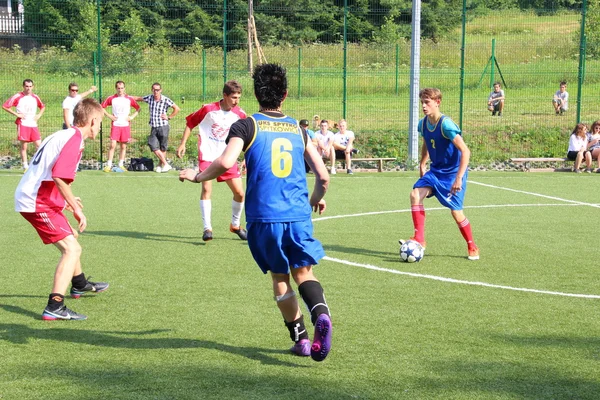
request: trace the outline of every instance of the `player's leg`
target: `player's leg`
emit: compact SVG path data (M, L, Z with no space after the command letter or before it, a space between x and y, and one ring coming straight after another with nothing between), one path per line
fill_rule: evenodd
M351 152L345 152L345 159L347 171L348 174L352 174L353 173L352 169L351 160Z
M585 154L586 168L586 172L591 173L592 171L593 166L592 165L592 155L590 151L585 151L584 154Z
M241 216L243 211L244 203L244 191L241 178L232 178L234 179L224 180L229 187L233 194L232 205L232 214L230 228L230 232L237 234L239 238L243 240L247 240L247 233L245 229L241 227Z
M414 228L414 235L410 238L420 243L424 247L426 247L425 236L425 225L426 215L423 203L425 199L431 195L433 190L432 187L426 186L422 187L415 187L410 193L411 214Z
M331 166L330 174L336 174L336 152L334 148L332 147L329 152L329 158Z
M162 156L162 160L164 160L162 168L162 172L167 172L173 168L168 164L167 157L168 140L170 128L167 124L167 126L162 126L160 130L159 140L160 142L160 149Z
M28 146L26 141L21 140L20 143L20 153L22 161L22 166L23 170L27 170L28 168L28 163L27 148Z
M463 209L460 210L451 210L451 214L457 224L460 232L467 244L468 250L468 260L479 260L479 250L473 238L471 225L469 221L464 214Z
M118 167L124 170L124 163L126 155L127 144L126 142L123 142L119 143L120 146L119 160Z
M108 157L105 168L104 167L104 172L110 172L112 167L113 160L116 147L117 141L111 138L110 143L108 155Z
M316 361L321 361L326 358L331 348L332 327L329 308L325 298L323 289L320 283L313 274L313 269L311 265L303 267L295 268L291 270L292 276L298 287L299 292L311 315L311 321L315 327L313 342L311 349L311 357Z
M212 208L211 196L212 192L212 181L206 181L201 183L201 188L200 208L203 224L203 241L208 241L212 240L212 224L211 220Z
M290 349L291 352L299 356L309 356L310 352L311 346L307 331L304 323L304 319L297 300L296 294L290 284L290 274L272 273L273 288L274 298L283 317L285 325L289 332L290 337L294 344Z
M583 160L583 152L579 151L581 152L578 152L574 163L574 170L576 173L580 173L581 172L580 167Z

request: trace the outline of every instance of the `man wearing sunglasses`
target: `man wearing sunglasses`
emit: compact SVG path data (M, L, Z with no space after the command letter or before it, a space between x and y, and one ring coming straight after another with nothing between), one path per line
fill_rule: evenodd
M89 90L80 94L79 93L79 86L76 82L71 82L68 87L69 94L63 101L62 105L63 111L63 129L67 129L72 127L73 123L73 111L76 105L84 98L98 90L96 86L91 86Z

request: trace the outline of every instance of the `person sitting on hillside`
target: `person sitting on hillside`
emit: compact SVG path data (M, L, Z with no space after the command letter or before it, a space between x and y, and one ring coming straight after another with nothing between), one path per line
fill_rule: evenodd
M574 161L574 172L581 173L580 167L583 160L585 159L586 165L586 172L591 173L592 169L592 157L591 152L587 150L588 144L587 125L583 123L578 123L575 127L570 137L569 146L567 156L568 160Z
M497 116L502 116L502 113L504 105L505 96L504 92L501 88L500 82L496 82L493 86L493 90L490 94L488 98L488 110L492 112L491 116L499 115Z
M556 115L562 115L568 108L568 101L569 95L566 89L567 84L563 80L560 84L559 90L556 92L553 98L553 104Z

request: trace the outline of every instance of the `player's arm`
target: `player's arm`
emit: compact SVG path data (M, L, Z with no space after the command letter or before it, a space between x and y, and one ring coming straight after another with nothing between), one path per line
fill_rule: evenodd
M134 99L132 100L146 102L144 99L144 97L129 95L129 96Z
M461 157L459 163L459 168L455 180L451 189L451 191L453 194L458 192L462 190L462 180L467 170L470 158L470 150L465 143L461 135L456 135L452 141L454 145L461 153Z
M92 85L89 90L85 91L86 92L81 93L82 98L84 98L93 93L96 91L97 91L97 87L93 85Z
M128 121L131 121L139 115L139 110L134 110L136 111L132 114L128 116Z
M108 113L105 108L104 110L103 108L103 112L105 116L106 116L113 121L116 121L118 118L114 115L112 113Z
M37 121L41 118L44 113L46 108L44 104L40 109L40 112L33 118Z
M330 178L322 158L317 150L312 143L313 142L308 141L305 148L304 157L305 160L315 175L315 183L313 191L310 198L310 204L314 211L322 214L326 208L326 203L323 198L328 188Z
M4 105L1 107L7 112L13 115L18 118L22 118L25 116L21 114L19 113L18 113L12 109L12 106L8 106Z
M172 119L173 118L179 113L181 109L174 103L170 106L173 108L173 112L168 116L168 119Z
M180 144L177 149L176 153L179 158L182 158L185 153L186 149L185 146L188 139L191 134L192 129L188 126L186 124Z
M188 180L195 183L198 183L215 179L234 166L237 161L239 156L243 149L244 143L243 139L236 137L232 137L226 147L222 155L215 159L207 169L197 174L194 169L186 169L180 172L180 176L179 177L180 181Z
M424 176L427 170L427 162L429 159L429 155L427 147L424 141L424 139L422 144L421 151L421 156L419 164L420 177Z
M353 143L355 138L354 136L350 136L348 142L346 146L345 153L351 153L353 148Z
M75 218L78 222L78 226L79 232L83 232L87 226L87 221L85 216L82 211L81 200L77 201L77 199L73 194L69 183L67 183L63 178L54 177L53 179L60 194L65 200L67 204L67 208L71 209Z

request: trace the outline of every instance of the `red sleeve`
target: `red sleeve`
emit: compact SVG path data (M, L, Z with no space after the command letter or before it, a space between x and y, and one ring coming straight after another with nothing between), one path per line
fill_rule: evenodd
M20 97L21 93L17 93L7 100L3 105L3 107L11 107L16 106Z
M34 94L34 96L36 99L38 108L42 109L43 108L46 106L44 104L38 96Z
M60 178L68 182L75 180L76 171L82 154L82 136L80 131L77 128L75 133L66 143L63 147L52 170L52 178Z
M186 117L186 125L191 129L195 128L196 126L200 124L207 114L208 112L208 107L205 105L199 110L191 114Z
M241 118L239 119L244 119L248 116L247 115L244 110L236 106L233 111Z
M138 103L131 97L129 97L131 106L137 111L141 110L140 109L140 107Z
M114 95L112 95L108 97L102 102L101 106L104 108L109 107L107 106L112 106L112 100L114 97Z

